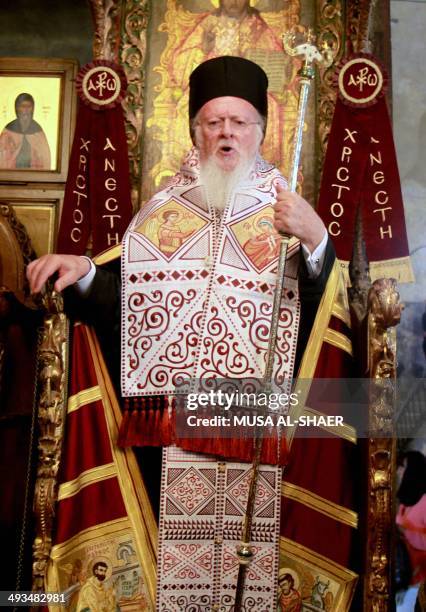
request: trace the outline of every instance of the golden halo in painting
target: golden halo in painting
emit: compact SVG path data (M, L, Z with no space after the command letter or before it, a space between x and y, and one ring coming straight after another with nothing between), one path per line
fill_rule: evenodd
M291 575L294 581L294 588L297 589L299 588L300 579L297 573L294 569L287 567L282 567L279 571L278 582L283 579L284 575L288 574Z
M91 559L87 565L87 571L91 570L90 571L90 575L92 575L94 566L98 563L103 563L107 566L106 577L105 579L107 580L111 577L113 565L111 560L107 557L103 556L98 556L92 559Z

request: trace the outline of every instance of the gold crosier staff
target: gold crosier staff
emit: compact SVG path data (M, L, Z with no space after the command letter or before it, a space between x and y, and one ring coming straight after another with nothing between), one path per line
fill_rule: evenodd
M303 56L304 62L302 68L298 71L300 87L300 91L297 120L293 147L289 185L289 191L296 192L298 169L300 160L304 122L310 85L315 73L314 62L323 62L327 65L331 64L331 52L327 47L322 55L313 43L314 37L310 27L307 31L306 40L293 47L296 36L292 30L283 35L283 44L285 52L291 56ZM237 548L239 567L234 608L234 612L241 612L245 578L247 568L253 557L253 552L251 543L251 533L256 493L263 442L262 430L255 430L255 447L246 510L243 523L241 543ZM266 368L262 383L264 392L269 395L272 391L273 367L280 311L281 299L284 283L285 268L288 246L291 237L287 235L282 235L278 265L277 279L273 305L271 326L266 359Z

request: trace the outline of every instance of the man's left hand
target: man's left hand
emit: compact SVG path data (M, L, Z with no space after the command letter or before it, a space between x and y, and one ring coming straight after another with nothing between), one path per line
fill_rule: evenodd
M299 239L308 249L312 253L322 240L326 231L325 225L312 206L297 193L289 191L278 184L277 189L276 205L275 203L274 227L278 231L293 236Z

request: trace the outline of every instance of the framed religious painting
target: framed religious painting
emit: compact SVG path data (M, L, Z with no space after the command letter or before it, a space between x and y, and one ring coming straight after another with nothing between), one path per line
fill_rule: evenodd
M69 155L75 121L76 103L74 81L77 71L77 63L74 59L4 58L0 59L0 182L65 182L68 168Z
M321 12L315 4L304 0L286 3L269 0L238 2L220 2L216 0L159 0L152 4L146 31L146 41L150 52L146 59L144 89L144 133L142 144L141 201L145 201L154 193L178 170L183 156L191 146L188 122L188 90L190 74L201 62L222 55L237 55L254 61L264 69L269 79L268 104L268 123L262 149L263 156L278 167L285 176L289 177L298 110L298 71L302 65L302 59L288 55L283 48L283 35L292 31L295 35L295 45L302 29L308 27L320 32ZM320 119L316 111L317 95L322 86L322 75L318 76L308 101L304 135L303 157L300 171L299 186L307 199L314 200L317 188L317 150L315 140ZM341 24L336 24L334 38L330 43L336 55L341 44ZM130 59L134 60L134 50Z
M35 188L26 188L19 185L0 185L0 201L12 206L17 218L24 226L31 241L33 249L38 257L55 251L57 231L64 195L64 191L53 185L45 184Z

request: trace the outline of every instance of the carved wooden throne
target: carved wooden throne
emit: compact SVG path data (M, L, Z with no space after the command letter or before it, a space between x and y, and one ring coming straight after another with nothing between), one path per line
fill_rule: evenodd
M35 255L25 228L17 219L12 207L0 201L0 439L0 463L3 501L0 513L1 530L3 535L3 547L8 561L1 576L4 590L29 588L31 581L31 542L34 529L34 519L31 506L33 495L35 476L33 467L36 447L37 408L36 383L39 330L43 320L43 313L29 296L25 276L25 266Z
M393 478L395 446L391 437L381 438L380 433L389 432L392 420L395 356L394 330L400 315L396 289L392 281L378 281L370 288L367 263L363 257L361 228L359 228L352 266L352 306L362 342L361 346L367 355L365 329L367 322L370 345L368 371L372 380L387 380L385 397L372 386L370 402L371 410L371 427L378 435L366 441L363 449L365 481L365 500L363 530L365 536L363 577L352 610L388 610L392 591ZM130 84L124 106L128 139L133 202L136 210L141 204L143 184L141 172L145 145L142 139L145 122L149 114L146 92L147 75L145 69L147 49L153 35L150 24L157 5L146 0L135 2L131 0L107 2L92 0L91 5L95 25L94 56L121 62ZM63 424L63 411L66 398L66 323L61 312L61 305L53 299L45 325L41 375L42 388L39 409L40 426L42 431L36 492L37 528L34 563L34 590L43 590L45 568L49 554L55 497L55 478L58 465ZM388 50L386 44L377 45L389 39L389 31L382 31L389 19L387 2L377 5L370 0L353 0L349 2L318 0L314 3L295 2L299 20L314 28L318 36L318 43L326 42L333 53L335 65L347 51L371 50L388 64ZM316 85L316 99L311 111L315 117L315 136L304 158L304 168L316 168L304 182L304 188L314 200L318 186L322 163L334 105L334 92L332 84L333 67L320 69Z

